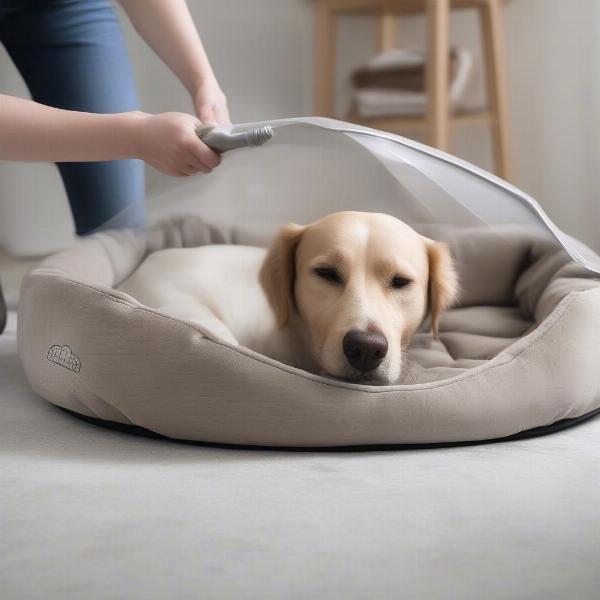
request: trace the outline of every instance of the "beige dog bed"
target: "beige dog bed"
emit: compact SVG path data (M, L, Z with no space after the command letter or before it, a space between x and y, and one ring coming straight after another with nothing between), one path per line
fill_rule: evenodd
M463 289L460 305L443 316L438 342L423 328L409 350L404 380L401 385L378 387L345 383L310 374L215 339L200 327L162 315L114 288L139 265L148 253L164 248L217 243L248 243L247 235L235 228L215 228L196 218L169 220L145 232L122 231L95 234L72 249L49 258L25 279L19 309L19 350L26 374L36 393L54 404L87 417L124 425L134 425L162 435L185 440L253 445L310 447L382 444L422 444L495 439L588 416L600 408L600 370L596 359L600 341L600 286L594 275L568 256L561 246L523 227L427 228L422 232L449 243L458 263Z

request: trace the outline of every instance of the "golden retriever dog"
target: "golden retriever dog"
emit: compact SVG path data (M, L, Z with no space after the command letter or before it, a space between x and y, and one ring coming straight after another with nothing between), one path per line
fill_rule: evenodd
M403 350L426 317L430 316L432 335L437 336L440 314L456 300L457 276L450 253L445 244L423 237L402 221L385 214L354 212L338 212L305 226L290 224L279 232L268 250L253 247L216 245L187 249L168 249L151 254L120 288L144 304L176 317L192 321L228 343L241 345L280 361L309 371L340 379L369 384L391 384L400 380Z

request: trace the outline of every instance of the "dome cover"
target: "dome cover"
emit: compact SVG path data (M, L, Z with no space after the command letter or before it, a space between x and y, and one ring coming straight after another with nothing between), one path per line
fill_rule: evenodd
M483 170L453 156L399 136L331 119L309 117L250 123L233 126L234 133L269 125L275 130L274 138L262 147L237 150L223 154L223 164L208 176L191 177L148 202L152 222L175 216L195 215L217 224L238 226L250 232L268 234L287 222L309 223L326 214L340 210L355 210L390 213L420 230L432 231L431 226L467 228L484 226L495 227L509 224L527 226L562 245L570 256L589 270L600 274L600 265L584 246L563 232L554 224L535 200L515 187ZM118 228L128 223L127 210L105 224L101 229Z

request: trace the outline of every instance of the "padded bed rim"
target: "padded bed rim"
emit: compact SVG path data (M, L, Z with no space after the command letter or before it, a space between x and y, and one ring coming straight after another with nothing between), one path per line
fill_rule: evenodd
M494 357L482 364L453 376L430 382L375 386L337 380L316 374L285 364L247 348L230 344L224 340L216 339L211 332L206 330L198 324L188 322L160 312L131 299L124 294L111 289L76 280L58 273L40 269L30 275L40 276L48 275L54 280L58 279L69 284L86 288L107 297L116 302L145 313L155 318L171 320L201 334L207 342L220 346L241 354L250 360L259 362L300 378L305 378L326 386L358 391L370 394L381 394L403 392L411 392L423 389L436 389L452 385L478 376L487 371L506 365L546 335L558 322L563 314L579 294L600 293L595 289L571 292L560 300L552 312L531 332L519 338Z
M589 390L578 389L578 397L565 404L565 400L537 398L522 416L518 411L505 423L510 396L487 412L480 405L474 414L461 415L461 403L466 401L460 395L465 382L474 381L480 386L470 390L469 401L473 407L474 398L481 402L482 390L489 394L494 388L480 377L495 368L510 365L532 346L523 341L534 338L541 339L574 310L582 309L587 313L586 322L592 317L587 311L594 308L593 322L600 320L599 289L571 293L561 301L550 316L535 330L511 346L524 345L514 356L505 351L487 363L455 378L424 384L380 389L368 386L358 386L330 381L275 362L244 349L236 348L208 339L193 325L176 320L126 300L125 295L67 278L57 270L45 271L41 269L27 277L25 285L37 288L24 294L24 301L20 309L25 315L35 308L30 301L33 297L44 305L44 295L66 298L64 286L75 286L84 292L78 300L77 307L86 306L88 320L95 312L95 319L110 324L114 316L107 321L106 308L132 311L127 319L127 326L133 325L133 315L170 320L201 336L197 341L196 350L207 343L222 358L226 353L231 361L233 354L243 357L247 388L241 383L241 389L252 390L256 383L253 378L261 368L274 372L272 361L284 377L299 376L314 390L314 384L323 383L330 389L344 390L344 398L331 396L317 401L324 406L316 406L313 398L303 398L315 411L315 415L306 417L295 433L289 419L294 419L298 410L298 395L292 390L287 398L256 400L256 412L240 404L241 399L220 398L232 411L226 415L236 421L243 420L243 427L238 423L228 428L222 406L217 408L201 392L202 384L195 388L202 400L196 408L212 418L212 429L209 433L202 422L197 432L189 427L184 416L183 423L165 422L138 412L143 396L139 395L124 407L119 405L123 398L117 398L114 408L99 393L66 392L63 385L53 386L29 364L33 346L37 346L37 332L28 331L29 318L22 320L19 329L19 342L26 374L35 391L56 405L78 411L89 417L132 423L172 438L231 444L291 447L335 447L353 445L454 443L507 437L525 430L547 425L565 418L577 418L598 408L598 396L591 398ZM418 433L399 417L407 401L421 393L432 396L426 402L412 406L423 411L424 406L434 422L436 414L440 419L451 417L440 430L440 422L427 423L427 429ZM373 432L372 420L378 417L378 409L398 422L399 431ZM69 308L64 304L50 301L53 310L48 320L54 323L69 322ZM439 393L441 388L455 386L456 407ZM346 411L356 411L356 422L351 431L341 427L347 419ZM391 393L396 396L394 408L384 398ZM90 323L83 320L80 335L86 340L85 326ZM591 343L600 346L600 331ZM282 412L279 401L292 405ZM594 336L593 328L588 327L582 331ZM374 399L368 406L363 403L368 396ZM189 406L180 407L190 417ZM212 366L220 366L215 354ZM539 392L535 386L530 389L533 396ZM266 429L261 420L272 421ZM327 417L326 422L319 422L319 415ZM594 389L600 388L600 382L594 380ZM110 370L110 365L103 364L99 368ZM422 413L415 421L424 423ZM243 407L242 416L233 412ZM99 295L110 304L97 301ZM93 403L79 400L93 397ZM332 409L328 415L324 407ZM380 418L379 426L385 428Z

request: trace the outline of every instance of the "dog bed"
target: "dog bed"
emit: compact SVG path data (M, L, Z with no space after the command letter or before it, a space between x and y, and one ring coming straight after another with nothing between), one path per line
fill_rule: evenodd
M491 440L578 420L600 409L600 372L595 355L600 343L600 286L597 280L598 256L557 229L533 201L514 188L464 162L402 138L336 122L310 119L269 123L277 129L275 140L262 150L242 151L224 161L220 173L177 190L186 201L167 203L172 215L143 231L105 231L83 240L75 247L48 258L25 278L21 294L18 325L19 352L28 380L37 394L54 404L85 417L147 430L176 439L229 444L311 447L386 444L424 444ZM209 243L265 243L278 226L292 220L304 222L335 210L360 207L364 210L384 210L408 222L427 235L447 241L456 259L463 287L460 303L442 317L439 341L422 329L407 352L405 374L399 386L368 386L334 380L295 369L242 347L229 345L198 325L165 316L115 289L149 253L163 248L196 246Z

